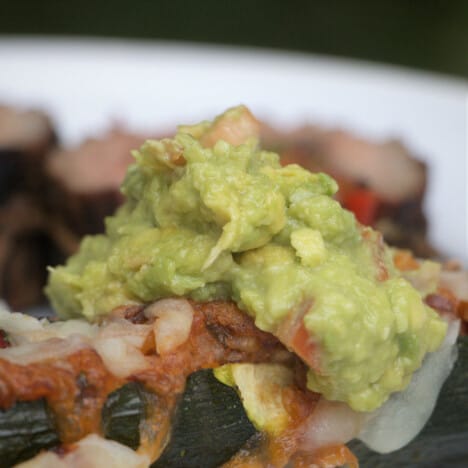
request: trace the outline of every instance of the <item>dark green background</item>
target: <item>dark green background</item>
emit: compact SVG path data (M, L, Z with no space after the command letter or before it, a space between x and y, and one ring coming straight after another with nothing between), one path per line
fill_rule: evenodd
M24 0L8 1L0 0L0 34L84 35L89 36L179 40L257 46L305 51L390 63L468 77L468 0L422 1L401 0L345 1L279 0L223 1L208 0L138 1L116 0L112 1Z

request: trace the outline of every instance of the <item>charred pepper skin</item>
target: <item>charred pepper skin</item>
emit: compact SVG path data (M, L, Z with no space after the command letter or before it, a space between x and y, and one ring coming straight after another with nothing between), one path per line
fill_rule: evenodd
M60 446L60 442L52 415L48 408L44 399L25 402L18 402L13 406L6 410L0 410L0 468L9 468L15 464L31 458L42 450Z
M216 468L229 460L257 432L247 416L236 391L218 381L213 375L212 370L201 370L191 375L188 379L186 388L174 415L172 435L169 443L159 459L153 464L151 468Z
M213 375L212 371L207 369L193 373L188 379L185 390L179 401L175 412L170 440L160 458L153 464L153 468L193 468L197 467L214 468L229 460L257 431L248 419L241 402L235 390L219 382ZM44 399L34 401L18 402L9 409L0 411L0 468L7 468L33 457L42 450L53 448L60 449L61 443L53 417ZM140 423L147 415L147 404L151 399L148 392L141 383L131 382L109 394L102 411L102 431L104 436L136 450L140 443Z

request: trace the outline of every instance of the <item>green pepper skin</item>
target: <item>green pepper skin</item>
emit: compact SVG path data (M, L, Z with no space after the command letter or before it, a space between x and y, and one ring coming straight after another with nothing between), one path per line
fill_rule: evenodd
M0 468L7 468L33 457L42 450L60 446L61 442L58 436L53 416L44 399L34 401L18 402L7 410L0 410ZM139 426L141 419L145 417L145 402L144 391L140 385L132 382L125 385L108 396L102 412L103 432L106 438L111 439L135 449L139 446L140 435Z
M202 370L191 375L188 380L186 389L174 415L172 434L168 445L158 460L153 464L151 468L214 468L219 466L230 459L257 431L249 420L235 390L219 382L213 375L212 370Z
M171 438L161 457L153 464L151 468L215 468L227 461L257 432L247 417L236 392L215 379L211 370L202 370L191 375L175 413ZM361 468L392 468L396 466L403 468L423 468L442 467L459 468L468 466L468 418L466 412L468 405L468 337L461 337L458 342L459 356L453 371L443 387L435 410L428 424L415 440L399 451L385 455L374 453L359 442L353 441L349 445L360 461ZM61 446L57 435L53 417L43 399L32 402L19 402L7 410L0 410L0 468L6 468L33 457L41 450ZM103 408L103 432L106 438L115 440L134 449L138 447L140 434L140 422L146 415L147 393L140 384L131 382L110 394Z
M109 394L102 411L103 431L106 438L114 440L135 450L138 448L140 441L140 421L146 416L145 407L146 409L144 391L139 383L131 382Z
M8 468L17 463L31 458L44 449L50 448L60 445L52 415L48 409L45 401L43 399L31 402L18 402L9 409L0 411L0 468Z

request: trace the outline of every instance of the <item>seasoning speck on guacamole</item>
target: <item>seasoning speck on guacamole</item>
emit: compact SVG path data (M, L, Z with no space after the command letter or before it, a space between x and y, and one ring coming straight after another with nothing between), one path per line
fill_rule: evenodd
M136 303L148 303L164 297L185 296L200 301L220 299L234 300L241 309L254 318L256 326L275 335L309 366L307 387L331 400L345 401L355 410L371 411L381 405L391 393L403 389L428 352L436 350L444 338L446 325L433 310L424 304L420 293L398 274L389 249L383 242L380 234L359 224L352 213L342 208L333 196L339 188L333 179L322 173L312 173L296 165L281 166L278 154L262 150L259 146L257 121L244 106L229 110L213 121L180 128L174 139L148 140L134 155L136 163L129 167L122 189L127 201L112 217L106 219L106 234L84 238L78 253L69 259L66 265L52 269L46 291L54 307L62 317L84 317L90 321L98 321L118 306Z

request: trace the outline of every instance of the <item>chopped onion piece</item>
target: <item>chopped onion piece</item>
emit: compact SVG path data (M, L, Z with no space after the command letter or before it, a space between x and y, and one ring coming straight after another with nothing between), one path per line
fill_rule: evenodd
M117 377L125 378L137 372L147 369L149 365L148 361L139 349L131 345L121 338L102 338L94 340L94 347L100 356L108 370Z
M97 339L102 339L115 338L123 340L129 345L138 348L142 347L152 329L152 325L138 324L134 324L124 319L114 319L101 327L97 336Z
M155 317L156 319L153 326L156 350L159 354L163 354L171 352L186 341L189 336L193 319L193 311L192 307L188 301L184 299L165 299L157 302L147 308L144 314L148 317Z
M420 369L415 372L409 385L404 391L393 394L385 404L375 412L360 434L358 438L373 450L382 453L388 453L399 449L409 443L422 429L428 420L435 406L440 389L450 373L456 360L457 354L457 349L455 345L459 333L460 321L451 321L444 342L438 350L426 356Z
M93 346L100 356L108 370L117 377L123 378L148 368L149 363L141 351L141 349L152 329L151 325L133 324L123 319L116 319L101 327L97 336L93 341Z

